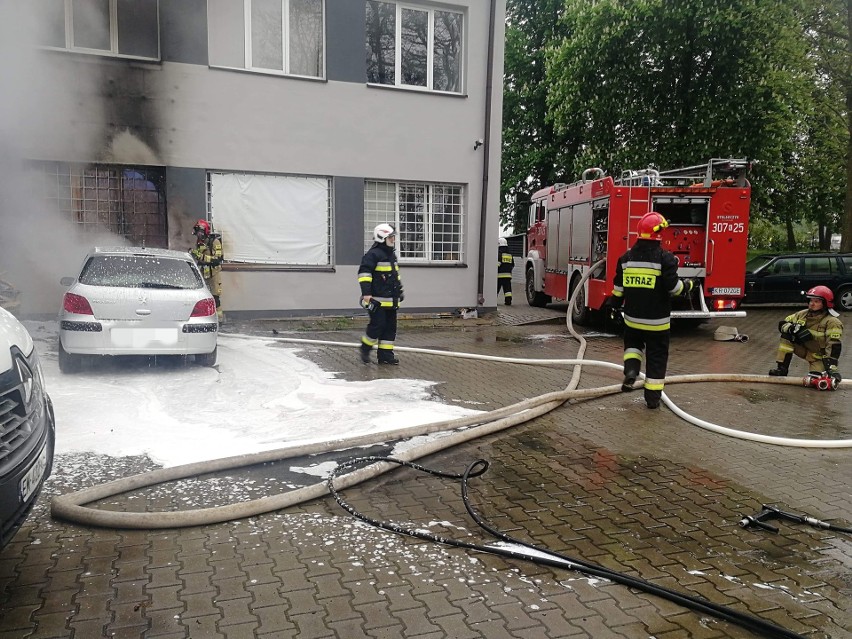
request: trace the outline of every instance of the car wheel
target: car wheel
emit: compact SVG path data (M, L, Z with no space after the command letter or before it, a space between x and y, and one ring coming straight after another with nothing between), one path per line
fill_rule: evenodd
M215 365L217 361L217 351L218 347L214 347L214 349L212 352L204 354L195 354L195 360L196 364L207 367L211 367Z
M65 374L75 373L80 371L82 363L82 357L78 355L74 355L69 353L64 349L60 340L58 343L58 362L60 371Z
M852 287L846 287L839 289L835 297L835 303L842 311L852 311Z

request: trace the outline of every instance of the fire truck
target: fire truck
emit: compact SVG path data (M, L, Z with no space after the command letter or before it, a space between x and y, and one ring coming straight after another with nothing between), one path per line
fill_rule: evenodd
M681 278L700 278L703 286L688 300L673 300L673 317L697 321L717 317L743 317L746 313L739 309L744 293L744 287L751 187L746 177L751 165L746 159L711 159L706 164L662 171L651 168L625 171L616 180L597 167L584 170L581 181L571 184L556 184L537 191L531 201L525 266L525 293L530 306L543 306L554 300L568 300L590 269L602 260L584 283L571 310L573 322L581 325L589 322L592 312L600 309L612 289L618 258L636 242L638 221L648 212L657 211L668 220L669 226L663 230L662 246L677 257Z

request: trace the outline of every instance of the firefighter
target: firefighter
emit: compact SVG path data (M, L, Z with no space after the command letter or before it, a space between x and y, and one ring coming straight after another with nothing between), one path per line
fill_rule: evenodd
M360 352L361 360L366 364L370 362L370 353L373 347L377 345L377 360L379 364L398 365L399 361L394 354L394 343L397 331L397 311L404 298L404 294L396 255L394 250L396 237L394 228L388 224L380 224L375 227L373 237L374 243L362 258L358 273L358 279L361 291L361 305L369 311L370 320L361 341Z
M637 229L639 237L632 248L619 258L614 280L614 289L605 303L611 315L624 305L624 376L622 391L631 391L641 369L643 358L646 359L646 377L644 383L644 398L648 408L655 409L659 407L664 386L669 351L671 296L689 296L694 288L701 285L699 281L690 279L682 280L678 277L678 259L661 246L661 230L669 225L667 220L657 212L649 212L640 219Z
M827 286L816 286L807 291L808 308L791 314L779 322L781 338L776 357L776 368L769 371L769 376L787 377L793 354L808 361L810 374L817 377L825 374L834 379L837 384L842 380L837 366L842 346L841 342L843 325L833 307L833 293Z
M210 223L203 219L198 219L193 229L193 233L196 237L196 245L190 252L200 269L205 282L214 297L217 313L217 317L221 323L223 317L220 298L221 294L221 264L223 257L223 250L219 234L213 233Z
M498 239L498 260L497 291L498 297L501 290L504 290L504 302L506 306L512 305L512 272L514 265L514 259L509 251L507 239L502 237Z

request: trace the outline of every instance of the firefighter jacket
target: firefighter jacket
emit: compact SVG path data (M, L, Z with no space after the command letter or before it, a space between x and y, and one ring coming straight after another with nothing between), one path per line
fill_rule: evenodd
M635 329L650 331L663 331L670 329L671 297L687 293L687 286L678 277L678 260L672 253L663 249L658 241L639 239L618 261L612 294L616 298L623 299L624 320L625 324Z
M221 271L221 264L223 257L222 243L218 234L212 234L205 239L199 239L197 245L190 252L198 265L205 280L211 279L213 275Z
M818 351L813 351L817 359L827 357L836 359L839 355L843 329L842 321L825 311L811 313L807 308L786 317L780 324L789 323L798 324L805 327L810 333L813 341L818 347ZM805 343L809 351L814 347L810 341Z
M396 255L393 248L383 243L375 242L362 258L358 273L358 280L362 296L369 295L384 308L398 308L404 298L404 294Z
M509 274L510 277L514 266L514 259L510 252L508 247L504 246L500 246L498 252L498 276L505 274Z

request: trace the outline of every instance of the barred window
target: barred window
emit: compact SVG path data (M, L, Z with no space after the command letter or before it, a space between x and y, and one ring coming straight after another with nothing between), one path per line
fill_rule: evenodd
M158 0L39 0L35 5L43 25L40 35L42 46L71 50L77 52L157 60L160 56L158 17Z
M365 186L364 245L366 250L373 243L373 229L377 224L390 223L397 231L397 254L401 262L417 263L448 262L461 263L463 259L462 247L463 231L463 187L459 185L366 181Z
M73 222L85 233L100 233L108 231L125 238L131 245L164 248L168 247L165 188L165 170L161 168L118 165L88 165L57 162L37 163L42 179L42 191L54 210L58 211L64 218Z
M462 67L463 13L424 7L405 6L398 3L375 0L366 0L366 54L368 83L419 88L436 91L458 93L462 92Z
M211 65L317 78L324 77L324 0L208 0L209 53Z

